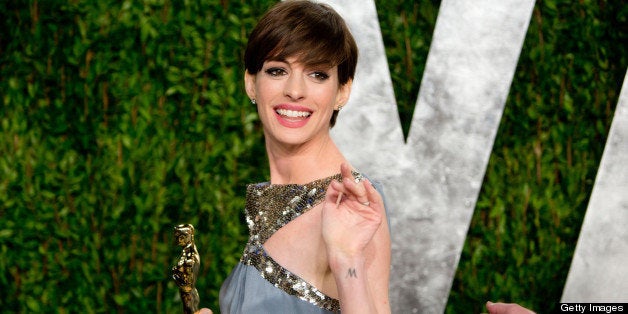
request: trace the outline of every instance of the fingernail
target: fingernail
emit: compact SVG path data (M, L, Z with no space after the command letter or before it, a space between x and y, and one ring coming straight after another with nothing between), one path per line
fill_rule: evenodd
M336 201L336 209L339 205L339 204L341 201L343 194L344 193L340 192Z

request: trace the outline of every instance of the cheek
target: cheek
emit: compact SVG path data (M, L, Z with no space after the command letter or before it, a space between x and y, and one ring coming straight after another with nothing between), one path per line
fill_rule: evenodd
M282 95L283 88L281 84L281 81L268 79L264 78L261 78L256 81L255 87L256 89L256 95L258 100L262 100L263 103L265 99L266 100L270 100L277 97Z
M257 103L256 108L258 115L262 121L263 123L264 121L265 117L269 115L269 113L267 113L266 108L262 107L261 104L263 102L262 97L259 97Z
M317 94L318 100L319 103L324 104L332 109L336 107L336 103L337 103L340 97L340 95L337 89L335 88L329 88L329 87L324 90L322 90Z
M258 99L256 107L257 113L261 123L263 126L267 126L270 120L271 121L272 120L275 112L274 111L270 105L265 105L267 106L263 105L266 104L266 100L264 100L264 96L262 96L258 98Z

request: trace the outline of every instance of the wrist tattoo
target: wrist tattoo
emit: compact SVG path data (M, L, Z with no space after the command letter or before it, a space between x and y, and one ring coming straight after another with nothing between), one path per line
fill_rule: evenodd
M349 268L347 272L346 278L357 278L357 276L356 269L354 268Z

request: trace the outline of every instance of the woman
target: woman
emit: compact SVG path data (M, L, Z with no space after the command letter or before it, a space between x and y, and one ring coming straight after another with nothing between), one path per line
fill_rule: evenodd
M245 90L257 109L263 128L270 169L270 182L247 186L246 214L250 237L240 262L223 284L220 294L220 305L222 313L324 313L341 311L345 313L389 313L388 292L390 261L390 238L384 205L380 195L371 183L351 167L330 136L330 131L342 106L348 101L357 61L357 46L343 19L330 6L306 1L284 1L274 6L262 17L250 36L245 55Z

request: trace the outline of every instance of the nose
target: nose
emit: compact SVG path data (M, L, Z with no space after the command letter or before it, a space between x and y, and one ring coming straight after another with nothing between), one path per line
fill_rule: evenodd
M297 73L293 73L287 78L284 90L284 95L288 97L292 100L300 100L305 96L306 90L305 82L303 76Z

